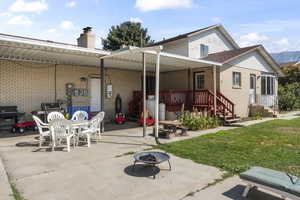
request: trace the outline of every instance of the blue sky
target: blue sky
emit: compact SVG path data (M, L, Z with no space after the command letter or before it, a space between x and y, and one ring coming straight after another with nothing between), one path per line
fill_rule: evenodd
M76 39L81 32L81 29L86 26L92 26L95 34L97 35L97 46L101 47L101 37L105 37L110 27L127 20L142 22L143 26L147 27L151 36L156 41L194 30L203 27L218 23L222 23L225 27L241 46L245 46L257 44L263 44L271 52L289 51L300 50L300 16L299 12L300 4L299 0L196 0L0 0L0 32L3 33L19 35L70 43L76 43Z

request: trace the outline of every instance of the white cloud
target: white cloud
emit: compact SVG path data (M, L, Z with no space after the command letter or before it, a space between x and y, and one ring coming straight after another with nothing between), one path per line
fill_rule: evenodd
M213 23L220 23L222 21L220 17L214 17L211 19Z
M13 12L27 12L40 13L48 9L48 4L43 0L33 1L29 2L25 2L25 0L16 0L9 8L10 11Z
M289 40L287 38L283 38L281 39L274 42L274 43L278 45L286 46L290 44Z
M143 20L137 17L136 18L132 17L130 18L130 22L137 23L143 23Z
M166 9L170 9L185 8L189 8L193 6L193 0L136 0L136 2L135 7L140 10L144 12L157 10Z
M73 22L66 20L62 21L60 24L60 28L64 30L71 30L75 27L74 26Z
M9 19L6 23L12 25L23 25L27 26L32 24L32 22L27 16L19 15L20 16L15 16Z
M249 33L245 35L243 35L239 38L243 41L251 42L255 43L265 41L269 39L267 36L260 34L256 32L251 32L253 33Z
M50 33L54 33L58 30L54 28L51 28L50 30L49 28L47 32Z
M251 32L253 33L250 33L243 35L239 37L239 43L241 47L244 47L254 45L260 44L264 42L269 40L270 38L265 35L255 32Z
M68 7L74 7L78 4L77 3L76 1L69 1L71 2L67 2L66 5Z
M12 14L9 12L2 12L4 13L0 13L0 17L12 17Z

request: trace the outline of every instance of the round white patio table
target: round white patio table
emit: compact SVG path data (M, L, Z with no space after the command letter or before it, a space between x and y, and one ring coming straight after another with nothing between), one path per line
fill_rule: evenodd
M57 119L52 121L49 123L50 126L57 121L60 120L64 121L63 123L69 127L69 129L77 129L86 127L91 123L87 120L73 120L61 119Z
M63 121L63 124L67 126L68 131L72 132L73 130L76 137L79 137L80 131L81 128L85 128L89 126L90 122L89 120L73 120L61 119L58 119L54 120L49 123L50 127L56 122L59 121ZM55 137L55 133L53 133L52 137L53 137L52 139L54 140L56 136ZM80 138L76 138L78 139ZM89 145L89 142L88 143Z

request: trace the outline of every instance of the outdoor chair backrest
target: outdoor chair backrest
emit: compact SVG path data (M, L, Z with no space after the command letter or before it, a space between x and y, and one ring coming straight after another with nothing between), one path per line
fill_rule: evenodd
M85 111L76 111L73 115L71 119L72 120L88 120L88 113Z
M46 131L43 130L45 129L49 129L49 124L44 123L36 116L34 115L32 116L38 128L39 132L39 134L44 135L48 135L48 130Z
M54 138L58 138L65 137L68 135L70 130L69 129L69 125L68 127L67 121L66 119L62 120L56 119L57 120L53 120L50 127L51 133Z
M54 120L57 119L65 119L64 115L62 113L58 112L54 111L56 112L52 112L48 114L47 119L48 123L49 123Z
M101 112L97 114L91 121L91 123L90 128L94 130L99 129L100 127L100 125L104 118L105 114L105 112Z
M101 111L103 112L99 112L95 117L98 117L100 120L101 123L103 121L105 116L105 112Z

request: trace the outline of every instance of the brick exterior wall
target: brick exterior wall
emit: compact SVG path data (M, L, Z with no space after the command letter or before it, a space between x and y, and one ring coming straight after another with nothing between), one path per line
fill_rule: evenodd
M19 110L27 113L28 114L34 110L39 110L41 102L51 102L55 101L55 65L51 64L42 64L27 62L18 62L14 61L0 60L0 105L17 105ZM132 90L141 90L141 72L111 69L106 69L106 82L113 84L113 97L110 99L105 99L105 110L108 118L113 118L115 110L115 98L118 93L120 94L123 100L123 112L128 113L128 104L132 97ZM72 66L56 65L56 71L57 99L63 99L66 97L65 92L65 83L74 83L76 88L84 88L89 87L89 82L84 82L80 81L81 77L89 77L93 74L99 74L99 67ZM84 106L90 104L90 97L73 97L73 106Z

